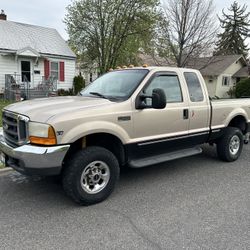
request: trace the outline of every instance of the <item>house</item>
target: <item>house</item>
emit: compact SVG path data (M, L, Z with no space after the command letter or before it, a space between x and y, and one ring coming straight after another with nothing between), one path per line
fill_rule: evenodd
M68 46L67 44L55 29L10 21L7 20L7 17L2 10L0 17L0 89L2 92L11 84L19 87L24 85L22 84L27 82L28 88L35 89L40 88L51 82L56 89L67 89L72 88L73 79L75 75L76 56Z
M158 57L160 56L154 55L141 53L138 57L139 60L142 65L145 64L151 66L167 66L172 67L170 66L176 67L176 63L172 60L168 58Z
M227 92L239 82L241 79L249 77L249 72L246 59L241 55L223 55L221 56L205 57L201 58L197 58L190 60L187 67L194 68L200 70L203 76L206 83L209 94L212 97L216 96L222 98L227 98L230 96Z

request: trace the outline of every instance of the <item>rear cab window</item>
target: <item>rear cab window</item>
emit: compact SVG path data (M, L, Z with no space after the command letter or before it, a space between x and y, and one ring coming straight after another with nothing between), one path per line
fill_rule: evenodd
M201 84L198 77L196 73L192 72L184 72L184 77L186 81L188 89L189 95L191 102L200 102L204 101L204 94L202 89Z

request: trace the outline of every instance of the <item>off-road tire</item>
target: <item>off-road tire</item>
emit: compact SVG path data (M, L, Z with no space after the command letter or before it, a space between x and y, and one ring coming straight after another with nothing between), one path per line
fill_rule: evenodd
M94 204L100 202L104 200L112 193L119 178L120 170L118 161L115 156L111 152L104 148L95 146L92 146L85 149L79 151L71 157L70 156L68 160L65 164L65 167L62 175L62 179L63 187L67 195L73 199L77 203L85 206ZM81 176L85 169L88 165L96 161L102 161L108 166L110 175L109 181L108 181L106 186L99 192L94 194L90 194L83 189L81 185Z
M243 146L243 142L244 140L242 132L240 129L233 127L227 127L224 134L217 143L217 153L219 158L224 161L231 162L237 160L241 154ZM235 154L233 154L230 150L230 143L233 137L238 138L239 140L239 144L238 151L237 149Z

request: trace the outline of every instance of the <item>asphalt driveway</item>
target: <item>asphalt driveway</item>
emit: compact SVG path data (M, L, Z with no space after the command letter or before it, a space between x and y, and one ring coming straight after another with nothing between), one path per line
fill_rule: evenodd
M241 158L235 163L225 163L218 160L213 148L206 147L204 154L156 166L143 169L130 170L122 175L118 186L110 198L104 202L91 207L81 207L75 204L65 196L60 184L51 179L27 178L15 172L5 173L0 176L0 249L179 249L250 249L250 146L246 145Z

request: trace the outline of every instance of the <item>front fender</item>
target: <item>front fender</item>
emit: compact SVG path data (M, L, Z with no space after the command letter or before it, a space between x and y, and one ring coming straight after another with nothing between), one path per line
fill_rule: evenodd
M130 138L127 132L121 127L116 124L110 122L104 121L94 121L90 122L86 122L77 126L75 126L64 134L62 138L60 143L63 144L72 143L81 138L90 134L101 133L107 133L115 136L119 138L123 144L127 144L130 139Z

